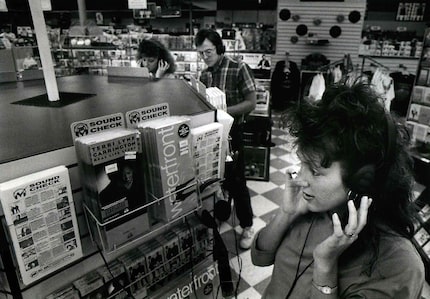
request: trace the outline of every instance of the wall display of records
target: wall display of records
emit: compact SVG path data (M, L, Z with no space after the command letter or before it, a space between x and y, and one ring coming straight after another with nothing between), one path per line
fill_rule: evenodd
M315 17L317 18L313 18L310 24L303 23L296 26L295 35L290 37L290 41L293 45L300 41L300 37L304 37L307 36L306 42L309 44L309 39L311 36L314 40L315 35L312 32L312 26L320 26L323 22L322 18ZM347 18L350 23L354 24L359 22L362 18L361 14L358 10L353 10L349 12L347 17L342 14L337 15L333 21L333 25L336 22L340 24L344 22ZM280 20L285 21L289 21L290 19L294 22L298 22L301 18L299 14L295 13L289 9L284 8L279 11L279 16ZM330 27L329 32L330 37L334 38L338 38L342 33L342 29L339 25L334 25ZM321 40L322 42L313 42L310 44L315 44L322 45L328 44L328 40Z

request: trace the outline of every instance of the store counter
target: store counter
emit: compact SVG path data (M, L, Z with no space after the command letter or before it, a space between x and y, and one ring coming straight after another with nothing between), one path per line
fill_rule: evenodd
M51 102L47 100L45 84L43 80L7 83L0 84L0 139L2 143L0 147L0 164L68 147L73 146L72 137L70 131L70 124L76 121L137 109L165 102L169 103L171 115L193 115L205 110L213 109L208 103L183 80L175 79L164 79L156 82L145 79L123 78L110 78L101 76L82 75L78 76L62 77L57 79L59 93L67 93L67 99L60 98L60 102ZM76 99L69 93L81 93L82 99ZM33 97L45 95L46 99Z

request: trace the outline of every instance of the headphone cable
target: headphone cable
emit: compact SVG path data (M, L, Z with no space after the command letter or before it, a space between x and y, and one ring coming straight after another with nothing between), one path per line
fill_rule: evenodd
M285 298L288 299L290 296L296 284L299 279L313 263L314 259L312 258L311 262L299 273L301 262L308 238L313 225L315 220L315 215L312 219L311 223L307 232L302 248L300 254L299 259L296 270L295 277L291 286L288 293Z
M135 299L136 299L134 295L132 294L131 289L125 286L119 282L112 272L112 271L109 264L106 259L98 243L96 243L96 246L101 257L105 266L107 269L109 273L112 278L112 282L116 282L121 288L130 298Z

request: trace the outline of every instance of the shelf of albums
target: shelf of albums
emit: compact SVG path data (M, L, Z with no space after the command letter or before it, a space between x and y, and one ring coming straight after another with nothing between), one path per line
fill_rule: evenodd
M414 148L413 148L415 155L421 159L421 160L430 164L430 151L428 147L430 141L429 137L430 129L430 31L428 28L425 34L423 50L420 57L418 67L415 85L414 85L408 110L407 117L407 125L409 126L414 144Z
M90 31L79 28L72 28L59 34L59 30L51 30L49 34L56 64L59 73L65 74L76 73L81 68L89 68L90 72L105 75L107 66L129 66L136 67L136 56L139 43L142 39L147 39L152 38L158 40L168 48L173 54L177 64L177 75L195 74L204 68L204 63L197 55L194 49L193 41L193 37L188 35L153 34L145 32L139 27L130 26L124 29L114 29L110 27L97 26L95 30Z
M415 176L416 180L424 189L416 200L420 209L419 214L419 220L415 224L416 232L414 236L414 241L428 266L430 263L430 204L429 198L430 174L430 111L430 29L426 29L423 45L423 50L420 57L418 67L415 85L413 89L406 119L406 123L412 137L412 146L411 151L415 161Z
M116 29L112 26L74 26L68 29L51 28L47 30L55 71L57 76L71 75L85 73L107 75L107 66L126 66L137 67L136 56L139 43L142 39L152 38L158 40L170 50L177 64L176 75L180 77L191 75L198 77L201 70L206 67L203 61L196 52L194 44L194 37L189 35L157 34L149 33L139 26L131 25L121 29ZM41 68L35 36L32 28L28 26L18 26L18 32L16 36L10 35L15 55L15 63L19 79L23 70L22 61L29 52L38 62L37 68ZM227 54L233 58L247 63L252 69L257 70L263 53L270 64L271 59L270 54L266 51L254 49L255 45L247 49L243 43L240 50L235 41L225 39ZM256 77L270 78L270 70L261 70Z
M374 28L371 26L364 31L363 32L363 37L359 49L359 55L364 55L368 56L392 58L414 59L417 60L420 58L423 47L423 43L416 37L415 32L389 31L381 31L380 27Z
M22 282L21 290L39 285L39 292L44 284L59 286L57 290L48 295L35 292L39 298L161 298L182 298L194 293L206 293L218 285L218 269L210 258L212 247L212 234L200 219L198 211L204 209L211 210L215 201L223 168L224 126L217 122L191 127L191 119L186 116L169 116L167 105L162 103L125 114L128 120L133 119L130 114L146 111L164 111L166 116L137 123L127 122L127 126L82 135L83 124L114 122L125 124L124 114L120 113L72 123L71 130L76 133L74 143L82 187L84 212L92 242L96 249L93 254L83 256L77 223L68 169L64 166L59 166L22 177L0 184L0 196L15 254L16 274ZM57 255L43 268L38 264L44 259L39 247L33 254L36 232L39 246L46 236L42 235L34 222L39 213L43 219L52 219L51 227L57 222L62 238L58 242ZM40 186L29 190L32 194L20 193L21 199L17 202L16 191L34 185ZM121 179L123 184L129 183L127 196L117 184ZM102 258L103 263L95 268L92 262L97 257ZM44 247L51 248L52 236L57 232L52 232ZM82 276L71 280L76 271ZM40 207L39 196L44 202L44 207ZM15 294L11 291L12 298L23 298ZM39 182L50 182L42 187ZM58 251L64 245L67 250Z
M68 75L77 73L81 68L88 68L90 73L106 75L106 70L107 66L137 66L135 59L139 43L143 39L154 38L162 43L175 54L176 51L185 52L193 48L191 36L185 35L174 36L167 34L155 34L146 32L139 26L130 25L122 29L114 29L113 26L74 26L67 30L53 29L48 30L48 35L57 71L59 75ZM179 53L175 57L179 55L183 60L180 63L186 62L183 54ZM196 59L191 62L197 62Z
M87 68L92 73L106 75L107 71L107 66L129 66L136 67L136 56L139 43L142 39L147 39L152 38L158 40L168 48L173 55L177 65L176 74L180 77L187 75L193 75L198 77L199 72L205 68L204 62L198 55L195 49L194 42L194 36L186 35L158 34L145 32L140 26L131 25L121 29L115 29L111 26L104 26L88 27L74 26L67 30L53 29L47 30L57 75L69 75L78 73L83 68ZM229 46L227 49L227 54L235 59L240 59L249 64L251 68L256 69L257 64L264 52L251 49L242 49L239 51L232 46L230 41L225 41ZM270 62L270 55L266 54L267 58Z

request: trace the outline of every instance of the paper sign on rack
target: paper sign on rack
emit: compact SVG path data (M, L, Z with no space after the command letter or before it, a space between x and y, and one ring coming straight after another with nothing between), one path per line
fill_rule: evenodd
M0 0L0 11L6 11L7 13L8 9L6 3L6 1L4 0Z
M229 149L229 144L228 139L234 120L234 118L226 112L222 110L217 110L217 121L223 125L222 144L222 149L223 149L222 153L221 162L222 162L226 161L227 157L228 157L230 148ZM224 163L221 163L221 177L223 177L225 169L225 167Z
M145 107L129 111L126 112L126 123L128 128L136 129L139 123L146 121L165 117L170 116L170 111L168 103L161 103L154 105Z
M26 286L82 257L82 250L77 221L73 200L68 170L65 166L59 166L5 182L0 185L0 199L11 238L22 281Z
M221 178L221 165L223 164L222 155L222 145L223 125L219 123L216 122L191 129L192 143L192 153L196 174L196 178L203 182L210 179L217 178Z
M75 138L99 133L105 131L111 130L117 128L125 128L125 121L122 113L114 113L116 114L107 115L100 117L79 121L72 123L71 126L72 139L75 140Z

